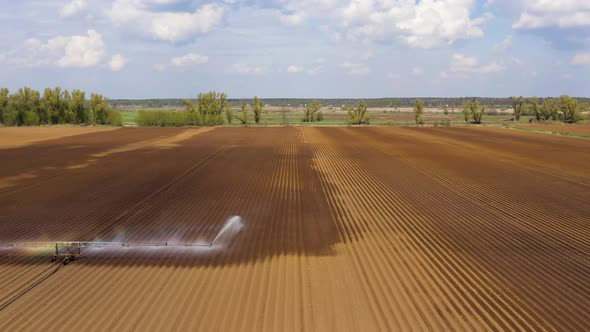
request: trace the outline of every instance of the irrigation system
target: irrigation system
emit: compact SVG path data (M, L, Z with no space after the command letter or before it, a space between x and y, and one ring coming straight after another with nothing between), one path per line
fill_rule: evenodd
M190 243L180 244L164 242L115 242L93 241L57 241L35 242L22 242L0 243L0 248L9 248L52 249L51 262L58 262L58 265L47 273L41 274L38 279L3 303L0 303L0 311L2 311L33 289L48 279L71 261L75 260L82 254L82 250L86 248L161 248L165 247L170 248L213 248L220 240L223 235L235 235L240 232L243 225L239 216L235 216L228 219L222 228L211 242L201 243Z

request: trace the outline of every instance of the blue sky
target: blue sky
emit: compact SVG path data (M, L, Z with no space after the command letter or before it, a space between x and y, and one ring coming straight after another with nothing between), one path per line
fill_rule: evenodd
M0 86L14 90L24 85L39 89L55 86L103 93L111 98L186 98L208 90L224 91L232 97L348 97L355 98L433 96L498 96L523 95L552 96L563 94L590 97L590 1L582 0L228 0L221 1L161 0L36 0L32 1L3 1L0 13Z

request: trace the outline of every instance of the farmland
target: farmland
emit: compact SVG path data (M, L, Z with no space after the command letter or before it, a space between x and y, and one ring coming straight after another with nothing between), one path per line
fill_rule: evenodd
M334 330L372 331L377 330L590 330L590 140L499 128L369 127L222 127L218 128L125 128L110 130L81 129L74 134L40 140L34 130L15 138L0 128L0 138L9 141L0 147L0 243L39 241L110 241L142 243L212 243L231 217L239 215L240 225L210 248L86 248L81 257L32 289L31 284L55 268L46 249L0 248L0 306L20 296L0 312L0 330L64 330L101 328L107 330L224 330L267 331Z

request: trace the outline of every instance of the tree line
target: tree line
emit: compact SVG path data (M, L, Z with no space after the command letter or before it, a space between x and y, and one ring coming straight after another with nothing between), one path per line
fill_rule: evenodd
M540 103L540 99L536 97L524 98L526 97L512 97L511 100L514 116L513 121L520 121L521 117L526 114L533 116L529 121L560 121L568 123L575 123L583 119L582 113L584 110L584 105L578 102L576 99L566 95L557 98L544 98ZM487 106L474 99L465 102L461 105L465 122L477 124L481 124L486 110ZM424 124L423 114L424 110L424 102L420 99L416 99L414 103L414 116L416 124ZM445 107L445 114L448 113Z
M458 108L466 102L477 101L482 105L486 105L490 107L510 107L513 100L509 97L419 97L421 98L414 97L392 98L378 98L362 99L341 98L319 99L317 101L324 105L329 106L341 107L342 105L357 106L361 100L370 108L375 107L412 107L416 99L421 99L426 107L442 107ZM146 108L179 107L184 106L184 99L144 99L140 100L122 99L110 101L112 106L116 108L122 108L135 106ZM299 106L308 105L315 99L295 98L265 98L265 104L275 106ZM236 98L226 100L232 107L239 108L242 103L249 103L250 99ZM590 98L580 98L576 97L575 99L578 103L585 104L590 103Z
M242 102L240 106L240 112L234 112L232 107L228 101L226 94L213 91L199 94L196 100L187 99L183 101L184 111L163 110L153 111L139 111L137 117L137 123L141 126L159 126L163 127L176 126L214 126L226 124L226 122L230 124L236 120L246 125L251 123L260 124L264 111L265 103L256 96L250 103Z
M52 124L73 124L122 125L122 117L119 112L111 109L109 105L109 100L100 94L92 93L90 99L86 99L86 92L76 89L71 92L60 87L44 89L42 96L39 91L24 86L11 94L7 88L0 88L0 124L7 126L32 126Z

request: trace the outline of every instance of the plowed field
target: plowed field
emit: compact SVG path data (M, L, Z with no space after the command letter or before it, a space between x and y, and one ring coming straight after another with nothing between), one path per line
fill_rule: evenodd
M0 331L26 330L259 331L526 330L590 331L590 141L586 140L489 128L348 128L288 127L282 128L152 129L123 129L58 138L24 146L0 149L0 243L23 241L110 241L144 243L216 243L210 247L168 247L84 248L81 257L45 279L57 265L49 262L48 250L0 248ZM227 219L240 221L225 228Z

